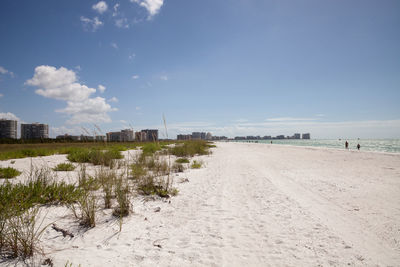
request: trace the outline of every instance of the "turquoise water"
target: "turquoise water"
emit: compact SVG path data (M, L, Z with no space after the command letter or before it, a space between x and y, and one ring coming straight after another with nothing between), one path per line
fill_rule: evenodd
M357 144L360 144L361 148L360 150L365 151L390 152L391 153L400 153L400 139L359 139L361 140L353 139L347 139L349 143L349 149L356 150ZM276 144L302 146L321 147L341 149L345 149L345 143L346 139L338 140L338 139L313 139L309 140L273 140L272 139L273 144ZM241 140L236 142L247 142L270 143L272 140L252 140L252 141Z

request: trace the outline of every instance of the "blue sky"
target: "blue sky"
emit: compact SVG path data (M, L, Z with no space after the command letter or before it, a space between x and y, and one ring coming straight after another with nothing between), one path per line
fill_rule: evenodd
M92 130L97 124L104 132L132 127L136 130L147 128L163 129L162 118L165 113L169 136L196 131L209 131L216 135L290 135L296 132L310 132L314 138L400 138L400 1L376 1L362 0L356 1L214 0L111 0L101 1L59 0L24 1L2 0L0 6L0 117L17 118L22 122L40 122L50 124L50 136L64 133L82 134L81 126Z

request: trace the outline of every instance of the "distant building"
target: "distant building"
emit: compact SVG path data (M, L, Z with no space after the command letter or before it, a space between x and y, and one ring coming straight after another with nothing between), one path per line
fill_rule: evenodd
M120 142L121 140L121 132L108 132L109 133L106 133L108 143L109 142Z
M280 135L276 136L276 139L285 139L285 136L283 135Z
M142 142L146 141L146 133L141 131L137 132L135 132L135 141Z
M302 135L302 139L310 139L310 133L305 133L303 134Z
M268 140L273 138L270 136L265 136L261 139Z
M80 140L80 136L74 136L67 134L63 134L65 135L60 135L56 136L56 139L61 139L74 141L78 141Z
M192 139L195 140L200 140L201 138L201 132L192 132Z
M185 134L179 134L181 135L177 135L177 140L190 140L192 139L192 135L188 134L184 135Z
M300 139L301 136L300 133L295 133L293 137L295 138L293 139Z
M96 141L106 141L106 136L100 135L96 135L95 138Z
M0 138L9 138L16 139L17 137L17 122L16 120L12 120L0 119Z
M158 130L156 129L146 129L141 131L146 134L146 141L158 141Z
M130 129L124 129L126 130L121 130L121 138L120 136L121 140L119 141L125 142L129 142L134 141L135 137L134 135L134 131Z
M205 139L208 140L212 140L212 135L209 131L206 135Z
M21 139L45 139L49 138L49 132L48 125L46 124L35 123L31 124L21 124Z

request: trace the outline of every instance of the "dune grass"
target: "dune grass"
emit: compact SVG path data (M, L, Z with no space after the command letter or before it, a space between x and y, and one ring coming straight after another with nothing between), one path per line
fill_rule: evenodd
M198 140L194 141L188 141L181 143L176 144L174 147L170 148L170 153L178 157L192 157L196 155L206 155L210 154L209 147L209 143L205 141L201 140Z
M190 163L190 160L186 158L179 158L174 162L178 163L182 163L180 164L186 163Z
M0 179L3 178L4 178L8 179L13 178L20 175L22 173L14 168L10 167L2 168L0 166Z
M202 167L202 162L194 160L190 166L192 169L198 169Z
M71 171L75 170L76 167L71 163L60 163L54 168L52 169L55 171Z

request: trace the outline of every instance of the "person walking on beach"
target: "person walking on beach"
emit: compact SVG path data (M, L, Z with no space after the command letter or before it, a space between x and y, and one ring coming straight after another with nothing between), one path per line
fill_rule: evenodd
M357 147L358 150L360 150L360 144L358 144Z
M345 148L348 149L348 145L349 145L347 141L345 143Z

